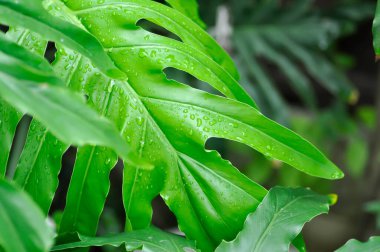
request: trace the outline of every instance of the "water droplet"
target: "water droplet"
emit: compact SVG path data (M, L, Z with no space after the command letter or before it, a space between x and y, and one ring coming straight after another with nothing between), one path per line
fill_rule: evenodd
M145 50L146 49L140 49L138 55L140 58L146 58L148 56Z
M202 120L199 118L197 118L197 127L200 127L202 124Z
M143 123L144 119L142 117L138 117L136 120L137 123L140 127Z

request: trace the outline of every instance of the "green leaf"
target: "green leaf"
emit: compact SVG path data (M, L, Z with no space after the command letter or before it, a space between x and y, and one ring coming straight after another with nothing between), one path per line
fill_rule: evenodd
M350 175L356 178L358 178L362 176L366 165L368 161L369 153L369 148L368 143L364 138L364 137L359 134L355 134L357 135L351 135L348 139L348 144L347 149L345 154L345 158L346 166Z
M0 0L0 22L4 23L11 26L17 26L29 29L44 36L48 39L64 44L74 50L76 50L92 60L93 63L106 73L115 78L124 78L125 74L115 67L115 66L104 51L101 45L94 37L84 30L79 27L62 20L51 15L46 11L42 5L42 1L38 0Z
M126 165L124 175L124 203L129 220L128 224L130 228L143 228L149 225L151 218L151 200L160 192L173 212L177 215L182 229L190 237L206 244L213 240L207 237L212 234L218 240L228 237L233 238L248 213L254 209L265 194L265 190L248 180L229 164L221 159L215 152L206 152L203 147L206 139L212 137L222 137L240 141L259 149L263 152L294 163L296 155L291 150L302 143L306 144L302 149L307 156L315 155L322 158L318 152L306 142L289 131L267 119L250 106L193 89L173 81L167 81L168 85L162 86L153 81L143 86L125 82L108 80L92 67L88 67L86 72L78 71L89 63L85 60L78 59L78 54L59 48L55 67L62 70L69 63L72 75L71 83L80 83L80 79L87 79L76 90L82 89L89 98L89 102L101 107L107 99L109 105L106 110L109 117L117 126L126 140L131 144L133 151L150 160L156 168L151 170ZM88 223L94 220L92 214L98 215L105 200L98 200L103 193L97 194L89 190L86 197L78 196L79 190L69 190L68 204L64 214L67 218L61 233L70 232L81 226L77 223ZM79 183L86 188L108 188L108 184L97 174L97 170L106 172L103 176L107 177L110 167L104 166L107 157L99 149L99 156L103 157L103 161L92 162L90 158L84 158L93 164L86 176L75 175L77 169L88 169L87 165L76 165L74 169L74 177L79 179L72 179L72 183ZM326 177L334 175L327 173L331 164L324 157ZM292 153L291 157L281 156L281 151L275 152L275 148L283 149L288 154ZM309 162L311 169L318 169L322 164ZM87 201L88 197L97 197L96 205ZM294 147L282 145L288 142L294 143ZM199 216L210 216L203 221ZM273 142L273 148L266 145ZM218 213L214 208L224 210ZM212 228L216 225L221 225L221 228ZM227 226L234 229L226 229L223 225ZM172 97L171 93L175 93L177 97ZM324 173L322 168L318 174ZM99 102L97 97L103 97ZM212 203L212 208L206 207ZM70 59L77 64L70 63ZM292 139L287 141L283 137ZM274 133L278 131L281 136ZM223 194L223 199L218 197ZM86 155L94 158L94 155ZM300 154L300 160L304 160ZM331 172L336 173L334 168Z
M127 251L141 250L145 252L150 251L167 251L180 252L195 251L195 243L177 235L167 233L156 228L147 228L149 229L135 231L106 237L91 237L79 235L81 241L65 244L55 246L51 251L58 251L73 248L100 246L105 246L105 245L117 247L124 245Z
M243 229L238 235L236 239L230 242L223 242L216 250L217 252L228 251L284 251L288 251L291 243L301 231L304 224L320 214L328 212L329 206L329 197L323 196L302 188L294 189L276 187L271 189L257 209L257 210L248 216Z
M12 145L12 142L14 138L17 126L22 117L22 114L18 112L11 106L7 104L4 100L0 98L0 134L1 138L0 145L0 179L5 177L6 170L9 157Z
M132 0L120 2L113 0L104 3L95 3L91 1L70 1L64 2L82 22L82 23L95 37L99 38L111 57L120 68L128 74L129 81L143 85L154 77L155 81L166 78L161 70L171 67L184 71L209 84L224 95L255 106L252 100L237 82L238 74L233 62L223 49L201 28L176 10L154 1ZM182 41L178 41L149 32L136 25L138 21L143 19L152 22L177 35ZM104 37L104 31L113 33L111 36ZM109 27L114 27L112 32Z
M71 9L62 8L53 14L72 17L74 24L80 19L85 28L101 41L115 64L128 74L128 81L111 79L105 76L82 55L59 46L54 65L55 70L70 88L87 96L89 105L114 123L126 142L131 146L130 151L154 164L151 169L138 165L124 164L123 200L127 215L127 229L140 229L150 226L152 214L151 200L160 194L178 220L180 228L189 239L196 240L199 247L206 251L211 251L224 239L233 239L240 230L247 215L255 209L266 194L266 190L243 175L227 161L223 160L217 152L204 150L206 140L213 137L225 138L244 143L267 155L284 161L310 174L331 179L342 177L342 173L313 146L292 132L266 118L255 108L255 104L237 82L237 73L232 61L210 36L180 13L171 8L155 2L134 0L130 1L109 1L105 3L89 1L68 1L64 3ZM79 230L87 235L95 235L98 218L103 208L109 186L108 175L116 161L116 156L107 149L96 147L79 148L60 228L61 234ZM207 82L229 98L209 94L166 78L163 69L170 67L179 69ZM149 20L178 35L182 42L148 32L135 24L142 19ZM28 191L34 190L43 193L44 186L34 178L30 183ZM23 160L47 157L43 152L36 151L30 155L26 152ZM33 168L36 178L43 174L45 164L37 162ZM37 132L31 132L25 150L33 150L32 143ZM49 206L53 187L49 185L45 206ZM50 142L40 140L47 148ZM61 155L63 149L52 154ZM57 167L58 159L54 159L54 166Z
M14 139L16 128L22 117L22 113L19 112L3 100L0 97L0 134L1 138L0 145L0 178L4 177L6 170L7 166L13 139ZM16 29L11 27L9 31L6 33L6 37L12 41L17 41L19 45L26 47L30 51L42 56L45 50L47 42L41 39L35 34L33 34L28 31L24 29Z
M338 252L358 252L356 251L365 252L379 252L380 250L380 237L376 236L373 236L375 237L371 237L367 242L362 242L353 239L348 241L346 244L337 250L335 251Z
M301 233L292 241L292 245L300 252L307 252L306 247L306 245L304 239L302 235L302 233Z
M373 44L375 52L375 53L377 56L377 58L380 54L380 2L378 1L377 0L377 4L375 16L373 23L373 30L372 28L373 36Z
M115 148L119 154L127 160L129 160L129 152L125 142L121 139L119 134L110 122L100 117L93 111L86 106L82 97L64 88L62 82L54 73L47 61L40 57L31 53L24 48L6 39L1 34L0 39L0 89L2 98L21 112L29 113L45 125L60 139L67 143L78 145L82 145L87 144L109 146ZM45 110L48 106L49 110Z
M0 236L0 251L1 247L5 252L28 252L32 251L37 252L41 252L48 251L51 246L52 246L54 233L52 229L47 223L41 211L38 207L25 193L5 180L0 179L0 225L1 229Z
M191 19L201 27L205 29L206 25L201 19L199 16L198 9L198 5L197 0L164 0L168 3L175 9L176 9L184 14Z

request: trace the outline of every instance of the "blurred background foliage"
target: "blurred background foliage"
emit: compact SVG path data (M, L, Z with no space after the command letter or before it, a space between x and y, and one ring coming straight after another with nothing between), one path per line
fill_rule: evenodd
M371 27L375 9L375 0L198 0L202 26L210 32L235 60L240 72L240 82L255 99L264 114L289 127L316 145L345 171L346 177L342 181L333 182L308 176L276 160L272 160L238 143L211 138L207 143L207 148L216 149L250 178L268 188L276 185L309 187L320 193L336 193L340 196L338 202L328 215L321 216L306 226L304 234L309 251L333 251L351 238L365 239L380 232L380 194L377 188L380 183L379 164L380 158L380 122L380 87L380 71L375 63L375 58L372 46ZM120 162L110 175L112 187L99 226L98 235L120 232L125 218L121 200L122 165ZM58 209L63 209L65 202L65 194L75 158L75 148L65 153L59 186L51 211L56 219L62 218ZM154 202L153 225L176 232L176 219L158 197ZM167 76L196 87L210 91L205 84L185 73L174 69L165 69ZM178 39L173 34L145 20L138 23L148 30ZM102 248L106 252L121 251L117 248Z

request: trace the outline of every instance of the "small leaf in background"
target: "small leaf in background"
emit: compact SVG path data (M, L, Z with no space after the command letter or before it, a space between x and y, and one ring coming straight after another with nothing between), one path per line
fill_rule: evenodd
M240 251L249 252L274 251L278 252L283 251L288 251L290 244L297 236L301 231L304 224L320 214L328 212L329 206L329 198L326 196L319 195L309 190L302 188L294 189L279 187L273 187L269 192L257 209L257 210L248 216L243 229L238 235L235 240L229 242L223 241L216 251L219 252Z
M374 107L366 106L362 106L358 108L357 113L358 118L364 123L364 125L371 129L374 129L376 125L376 111Z
M354 135L349 137L349 141L346 153L345 154L345 158L346 166L350 175L356 178L359 178L363 173L369 157L369 145L367 141L361 137L356 135Z
M127 251L133 251L141 249L142 251L169 252L187 252L196 251L195 246L195 242L187 240L183 237L162 231L156 228L150 228L142 230L134 231L126 233L114 235L106 237L90 237L78 235L81 241L54 246L52 251L56 251L74 248L101 246L110 246L119 247L124 245Z
M378 236L374 236L376 237L372 237L366 242L361 242L357 240L352 239L347 242L347 243L337 250L334 252L379 252L380 250L380 237Z
M49 250L53 243L53 239L54 233L51 227L48 225L42 212L37 206L29 197L28 195L5 180L0 180L0 252L2 248L6 252L44 252Z

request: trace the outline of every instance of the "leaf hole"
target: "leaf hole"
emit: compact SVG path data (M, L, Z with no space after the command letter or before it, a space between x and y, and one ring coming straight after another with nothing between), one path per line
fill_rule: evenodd
M107 197L104 209L100 217L99 221L99 225L97 235L102 236L106 235L110 233L122 233L125 221L125 213L123 204L122 199L122 194L123 172L123 162L119 159L115 167L111 170L109 178L110 182L110 190Z
M55 59L55 55L57 51L57 49L54 42L49 41L46 48L44 56L49 62L50 63L52 63Z
M173 214L160 196L157 196L152 202L153 211L152 224L156 226L161 229L175 231L179 231L178 228L178 224L175 215Z
M16 131L13 139L9 156L9 159L7 164L6 175L9 178L13 178L16 168L18 162L26 141L27 136L32 118L28 115L24 115L17 125Z
M236 167L241 168L245 167L251 162L253 157L257 152L251 148L244 144L239 142L225 139L216 137L212 137L206 140L205 147L208 150L216 150L220 154L223 159L228 160Z
M50 209L49 214L52 214L57 211L61 211L64 209L66 201L66 196L68 191L69 185L70 180L72 175L76 156L77 149L73 147L70 147L64 154L62 158L61 165L61 170L58 177L59 180L59 184L57 190L55 191L55 195Z
M181 83L186 84L191 87L208 92L209 93L224 97L225 97L223 94L211 86L206 82L202 81L198 79L192 75L182 70L176 68L170 67L166 67L163 71L165 74L167 79L169 80L173 80Z
M4 33L5 33L9 30L9 26L8 26L1 24L0 25L0 31Z
M139 26L145 30L155 34L158 35L167 37L178 41L182 42L181 38L177 36L177 35L162 27L150 21L145 19L141 19L135 24L138 26Z

